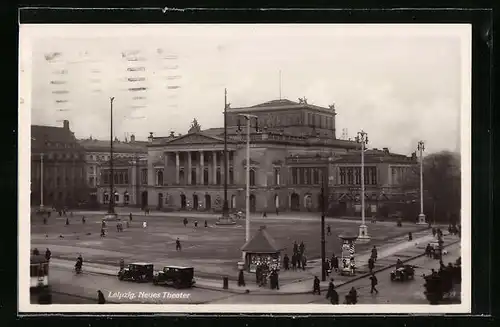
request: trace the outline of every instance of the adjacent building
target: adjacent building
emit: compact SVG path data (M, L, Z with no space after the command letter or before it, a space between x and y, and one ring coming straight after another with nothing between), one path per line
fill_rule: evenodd
M98 200L98 188L105 187L109 183L102 177L109 173L108 171L110 156L110 149L111 145L109 140L99 140L91 137L87 139L82 139L78 141L85 152L85 176L87 184L90 190L89 197L89 203L94 205L104 200ZM135 135L131 135L130 139L121 141L116 138L113 143L113 157L118 165L122 165L126 163L132 165L132 162L139 162L147 159L147 154L146 141L139 141L135 139ZM127 175L125 179L117 180L122 182L126 180L128 184L132 179L131 175Z
M85 200L88 193L84 172L85 166L85 152L78 142L70 128L69 121L64 120L62 127L31 125L31 205L40 205L43 192L43 205L50 207L74 206Z

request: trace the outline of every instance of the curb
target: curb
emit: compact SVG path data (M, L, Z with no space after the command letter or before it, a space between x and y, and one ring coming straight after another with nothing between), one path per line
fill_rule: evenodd
M297 295L308 294L313 291L288 292L274 292L269 290L263 291L258 290L253 292L251 290L249 294L264 295ZM361 279L368 277L371 273L364 273L366 274L359 275L351 279L336 285L335 288L346 285ZM243 290L241 291L225 290L221 288L209 287L204 287L197 287L203 289L213 290L237 294L247 294ZM402 260L402 264L416 259L425 256L425 253ZM381 272L387 270L396 266L396 264L391 264L391 265L383 267L373 271L375 273ZM443 248L448 247L460 242L460 239L443 246ZM329 287L322 287L320 291L327 291Z

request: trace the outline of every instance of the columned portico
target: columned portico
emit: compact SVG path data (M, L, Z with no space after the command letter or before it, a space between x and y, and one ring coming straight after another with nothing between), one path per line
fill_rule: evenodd
M180 184L180 163L179 152L176 152L176 183L177 185Z
M211 184L215 185L216 183L217 185L217 153L218 152L214 151L212 153L213 164L212 162L212 175Z
M199 184L204 185L204 153L203 151L199 151L199 167L198 176Z
M186 186L187 185L191 185L192 177L192 162L191 153L192 152L188 151L186 153L188 161L187 176Z

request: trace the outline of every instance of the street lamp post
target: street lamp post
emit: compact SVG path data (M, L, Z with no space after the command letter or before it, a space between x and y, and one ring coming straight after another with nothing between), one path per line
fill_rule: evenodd
M224 160L224 197L222 217L220 217L216 223L216 225L233 225L237 223L230 217L229 212L229 208L227 196L228 182L228 173L227 142L227 106L228 108L227 99L227 89L225 89L225 93L224 118L224 156L223 154Z
M104 218L106 220L116 220L119 218L115 212L114 203L115 198L114 189L114 177L113 154L113 105L114 97L110 97L110 195L108 211Z
M43 209L44 206L43 201L43 195L44 197L43 190L43 185L44 179L43 181L44 176L43 175L43 162L44 164L43 158L44 154L42 152L40 155L41 168L40 175L40 179L41 183L40 190L41 197L40 202L40 209Z
M418 217L418 221L417 224L422 225L427 225L426 218L425 213L424 215L423 196L423 152L425 149L424 143L423 141L419 141L417 147L419 151L420 163L420 213Z
M368 137L367 133L361 130L356 137L356 141L361 144L361 203L362 223L359 228L359 235L357 239L360 243L364 243L369 242L371 238L368 233L368 229L365 222L365 193L364 170L364 158L365 146L368 142Z
M248 114L238 114L245 118L247 122L247 129L246 152L246 208L246 230L245 239L247 243L250 239L250 137L251 119L254 118L257 120L257 116Z
M322 273L321 275L322 281L326 281L326 269L325 265L326 261L325 234L325 224L326 208L326 204L327 198L325 194L325 188L326 184L325 179L327 179L328 174L326 170L326 172L323 176L323 178L321 190L321 204L322 208L321 223L321 257L322 263L321 265Z

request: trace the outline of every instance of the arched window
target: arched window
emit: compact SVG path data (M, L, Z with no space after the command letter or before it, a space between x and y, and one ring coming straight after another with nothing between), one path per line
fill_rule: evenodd
M127 205L128 205L130 199L129 194L126 190L124 193L124 204Z
M114 198L115 203L118 203L119 201L119 193L115 191Z
M160 186L163 185L163 172L162 170L158 170L157 172L157 176L156 185Z
M255 186L256 184L256 178L255 171L254 169L250 169L249 173L250 181L250 186Z
M313 173L313 183L316 185L320 184L319 175L319 170L318 168L314 168Z
M274 171L274 184L276 185L280 185L280 168L275 168Z

